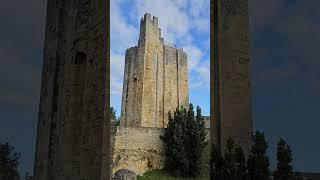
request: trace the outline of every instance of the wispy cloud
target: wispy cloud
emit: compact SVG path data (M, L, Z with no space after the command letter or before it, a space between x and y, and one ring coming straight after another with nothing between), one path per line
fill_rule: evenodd
M175 43L177 39L182 37L188 33L190 24L187 12L181 7L187 5L179 1L176 2L171 0L152 1L144 0L136 0L136 4L137 20L140 20L141 17L143 17L144 13L148 12L155 16L159 17L159 27L161 28L163 37L172 43Z
M110 21L111 25L110 28L111 50L117 53L124 53L127 48L135 45L137 41L138 33L138 28L134 26L127 22L124 16L124 12L121 11L121 9L120 5L118 1L111 1Z
M203 53L198 47L190 45L186 46L183 47L183 48L186 53L187 51L188 59L188 65L189 71L195 70L194 69L198 66L201 59L203 55Z
M113 52L111 52L110 55L110 60L111 58L110 65L111 67L110 72L111 70L110 79L110 91L111 95L121 95L122 91L122 87L124 68L124 59L125 59L124 55L120 54L117 54Z
M206 0L191 0L190 3L190 12L191 16L197 18L201 16L209 16L210 10L209 12L210 5L210 1Z

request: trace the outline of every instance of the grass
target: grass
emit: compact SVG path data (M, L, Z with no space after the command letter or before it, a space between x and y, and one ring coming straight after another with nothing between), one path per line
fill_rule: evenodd
M138 176L137 179L138 180L210 180L209 175L195 178L189 178L179 177L175 177L171 175L164 170L154 170L146 173L142 176Z

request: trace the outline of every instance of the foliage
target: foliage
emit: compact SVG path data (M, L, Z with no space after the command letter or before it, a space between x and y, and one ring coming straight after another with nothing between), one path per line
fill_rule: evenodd
M292 179L293 174L292 169L292 164L291 166L292 160L292 153L289 145L287 145L284 139L280 138L280 139L277 145L277 169L274 173L274 179L277 180L287 180Z
M165 134L160 138L165 142L166 162L166 169L174 175L177 176L190 177L194 177L198 176L201 172L203 168L203 160L205 149L207 144L206 139L205 123L201 115L201 111L200 107L197 107L197 115L195 119L194 114L193 105L190 103L188 111L182 107L174 112L174 116L173 119L169 111L168 116L169 122Z
M174 118L172 118L171 113L169 110L168 117L168 125L165 134L161 138L165 143L165 148L166 160L165 165L166 169L170 170L172 174L176 175L177 176L184 174L185 168L187 166L187 162L183 144L184 138L184 134L183 132L185 124L184 123L183 118L185 115L183 108L179 109L177 108L175 112L174 113Z
M222 155L220 150L212 142L211 147L211 154L210 171L210 177L211 177L216 180L222 180L226 178L225 175L226 164L224 159Z
M14 180L19 179L19 177L18 168L20 155L18 154L14 151L14 148L15 147L11 146L8 142L4 144L0 143L0 178L1 180L3 179Z
M203 160L202 158L204 154L204 151L207 145L206 139L206 135L205 124L203 117L201 115L201 110L199 106L197 106L197 112L196 119L194 119L194 115L193 106L190 102L188 113L187 111L186 124L186 133L185 142L187 157L190 165L189 170L188 169L189 173L192 177L195 177L199 175L203 167Z
M213 177L213 179L217 179L215 177L217 173L217 170L216 165L217 161L218 151L214 143L211 143L210 158L210 177Z
M211 146L211 177L216 180L246 180L246 171L247 173L246 165L246 161L245 156L242 149L240 145L235 145L235 143L233 139L229 138L227 141L226 148L226 152L225 150L224 156L222 156L220 150L213 143Z
M251 151L246 162L246 157L240 145L236 145L232 138L228 138L225 149L224 155L223 157L219 147L218 149L215 144L211 144L210 171L210 177L215 180L270 180L269 165L269 160L266 153L268 146L263 132L256 131L254 138L254 143L252 147ZM277 148L277 169L274 173L274 180L303 180L302 176L298 173L293 173L292 169L292 152L289 145L280 137Z
M208 145L206 145L203 155L201 159L202 164L201 165L201 170L200 174L205 176L209 176L210 174L210 146Z
M110 109L110 119L116 121L117 120L116 113L115 109L111 106Z
M120 118L117 118L116 116L116 112L114 108L112 107L110 107L110 119L112 124L116 126L119 126L120 124Z
M232 180L236 178L235 175L236 175L235 158L235 151L234 153L235 144L233 140L234 139L229 138L227 141L225 155L224 154L225 168L225 175L227 180Z
M256 179L263 180L269 180L269 174L270 176L269 167L270 163L266 153L268 147L267 143L265 139L264 133L261 132L257 130L254 136L254 143L252 147L251 153L248 158L247 164L248 174L248 180L258 180Z
M235 174L236 179L241 180L246 180L247 178L247 172L246 159L242 147L238 145L239 146L236 146L234 154L235 162L235 167L236 171Z

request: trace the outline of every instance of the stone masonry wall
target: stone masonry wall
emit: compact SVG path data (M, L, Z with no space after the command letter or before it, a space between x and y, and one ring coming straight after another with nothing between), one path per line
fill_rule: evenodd
M165 156L164 147L163 141L160 139L160 135L164 135L165 131L165 128L156 128L124 126L111 126L111 138L112 160L112 175L116 172L121 169L128 169L140 175L141 175L148 171L155 169L160 169L164 167ZM210 139L210 131L209 127L206 127L207 133L207 138Z
M121 117L123 117L122 122L121 120L122 125L129 125L138 126L140 122L137 120L141 118L141 116L138 109L140 103L138 97L141 93L141 88L139 88L139 84L141 84L141 78L138 79L137 74L140 70L141 69L138 63L136 63L137 58L139 49L137 48L139 47L133 47L126 50L125 60L124 81L123 85L122 106L122 112ZM130 121L126 121L129 120L130 118Z
M188 82L188 68L187 53L182 50L184 49L177 49L177 63L178 69L177 67L178 77L177 75L178 79L178 98L179 106L182 106L187 107L189 102L189 98L188 87L189 89Z
M163 168L164 164L164 148L159 136L164 134L164 129L158 128L129 127L119 126L113 126L111 132L111 147L113 151L112 154L112 174L121 169L128 169L137 173L138 174L142 174L152 169L159 169Z

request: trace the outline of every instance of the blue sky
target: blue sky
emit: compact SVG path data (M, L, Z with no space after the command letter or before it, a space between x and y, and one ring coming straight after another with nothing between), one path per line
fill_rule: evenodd
M144 14L148 13L159 18L159 26L165 41L175 44L179 48L183 48L188 55L189 79L189 86L190 102L201 107L203 115L210 115L210 93L209 86L210 74L209 70L210 64L209 58L210 50L210 44L209 40L210 32L210 24L209 19L210 13L209 9L210 5L210 0L159 0L155 1L145 0L112 0L110 8L110 30L111 28L110 39L111 48L110 50L111 76L110 80L111 92L111 105L115 107L118 116L121 111L121 99L125 54L126 49L137 45L139 34L139 23Z

